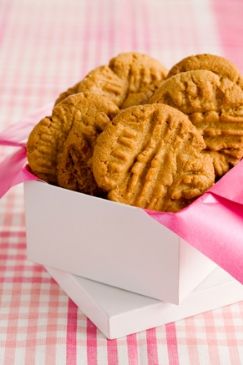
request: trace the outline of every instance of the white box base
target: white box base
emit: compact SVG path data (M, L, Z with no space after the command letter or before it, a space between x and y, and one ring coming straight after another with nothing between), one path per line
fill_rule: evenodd
M90 196L58 187L38 181L25 182L25 195L27 250L28 259L66 272L120 288L168 302L178 304L214 270L217 265L174 233L147 215L142 209Z
M224 306L243 300L243 286L223 270L218 268L212 273L184 300L182 304L177 305L161 302L155 299L130 292L106 285L54 269L45 267L61 287L78 306L83 313L104 333L107 338L112 339L116 338L178 320L200 313Z

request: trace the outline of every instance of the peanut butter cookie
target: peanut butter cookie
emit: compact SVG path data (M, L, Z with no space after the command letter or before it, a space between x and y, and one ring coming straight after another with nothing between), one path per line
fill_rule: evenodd
M199 129L203 136L207 147L207 151L213 158L216 175L220 177L239 161L243 156L243 91L240 86L226 77L220 76L210 71L204 70L195 70L180 73L175 75L164 81L162 85L155 93L150 100L151 103L157 102L167 104L176 108L188 115L193 124Z
M97 139L94 150L92 165L94 176L99 187L108 192L109 199L149 209L167 211L177 211L187 205L206 190L213 184L215 175L211 157L201 152L205 148L205 144L200 134L185 115L179 111L166 105L159 104L130 107L119 113L100 135Z
M107 97L117 105L120 106L124 99L126 95L127 83L114 73L109 66L100 66L93 70L81 81L70 88L59 96L55 103L56 106L60 101L64 100L67 96L75 94L81 92L90 92Z
M95 182L89 166L89 160L92 156L94 143L97 137L118 111L117 106L106 98L92 93L79 93L65 98L62 102L55 106L51 117L46 117L37 124L31 133L27 145L27 155L29 164L31 169L37 176L46 181L70 189L92 194L97 191L97 186Z
M211 71L219 75L227 78L236 83L241 83L241 76L239 71L233 63L226 59L222 57L216 55L208 54L199 54L197 55L193 55L185 58L172 67L168 74L168 78L176 74L183 72L194 70L206 70Z
M108 66L102 66L98 67L92 71L81 81L60 95L55 103L57 104L68 96L75 93L88 91L109 97L115 104L121 108L125 108L131 105L145 103L165 78L167 74L167 70L156 60L146 55L133 52L121 54L111 60Z
M123 53L115 57L110 61L109 66L119 77L128 83L126 94L126 96L122 103L121 107L124 108L135 105L142 104L146 103L150 97L166 77L167 75L167 71L164 66L161 65L160 62L144 54L136 52L130 52L126 53Z

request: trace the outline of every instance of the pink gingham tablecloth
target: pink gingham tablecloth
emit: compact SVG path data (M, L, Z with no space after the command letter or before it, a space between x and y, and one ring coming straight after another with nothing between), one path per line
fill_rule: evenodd
M60 92L80 79L87 71L100 64L106 63L109 58L122 51L136 50L146 52L159 59L168 67L186 55L205 52L226 55L243 71L243 2L239 0L87 0L0 0L0 128L17 121L36 109L53 100ZM238 303L230 306L116 340L107 341L104 337L63 292L42 266L26 261L25 231L22 186L11 190L0 202L0 364L54 365L99 364L143 365L147 364L194 365L200 364L225 365L243 365L243 303ZM6 152L1 147L0 158Z

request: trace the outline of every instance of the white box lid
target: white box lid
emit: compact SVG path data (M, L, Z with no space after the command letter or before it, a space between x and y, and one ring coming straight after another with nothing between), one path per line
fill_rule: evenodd
M180 305L176 305L159 301L155 299L137 294L100 283L47 267L49 272L62 288L79 307L82 312L89 317L92 322L104 333L107 338L116 338L171 322L173 322L184 318L243 300L243 286L223 270L218 268L203 281Z

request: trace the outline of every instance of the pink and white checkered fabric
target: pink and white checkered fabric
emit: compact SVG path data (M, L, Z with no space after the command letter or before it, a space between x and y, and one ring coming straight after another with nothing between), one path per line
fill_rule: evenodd
M186 55L194 53L208 52L226 55L243 70L243 58L241 54L243 47L242 1L212 0L69 0L62 0L0 0L0 128L21 119L28 113L54 99L58 93L77 81L90 69L99 64L104 63L112 56L122 51L133 50L144 51L159 59L168 67ZM171 324L146 331L117 340L108 341L67 297L43 268L27 261L25 255L25 233L22 188L17 186L0 201L0 364L7 365L35 364L52 365L100 364L117 365L186 364L238 365L243 364L243 302ZM0 155L5 152L1 148Z

